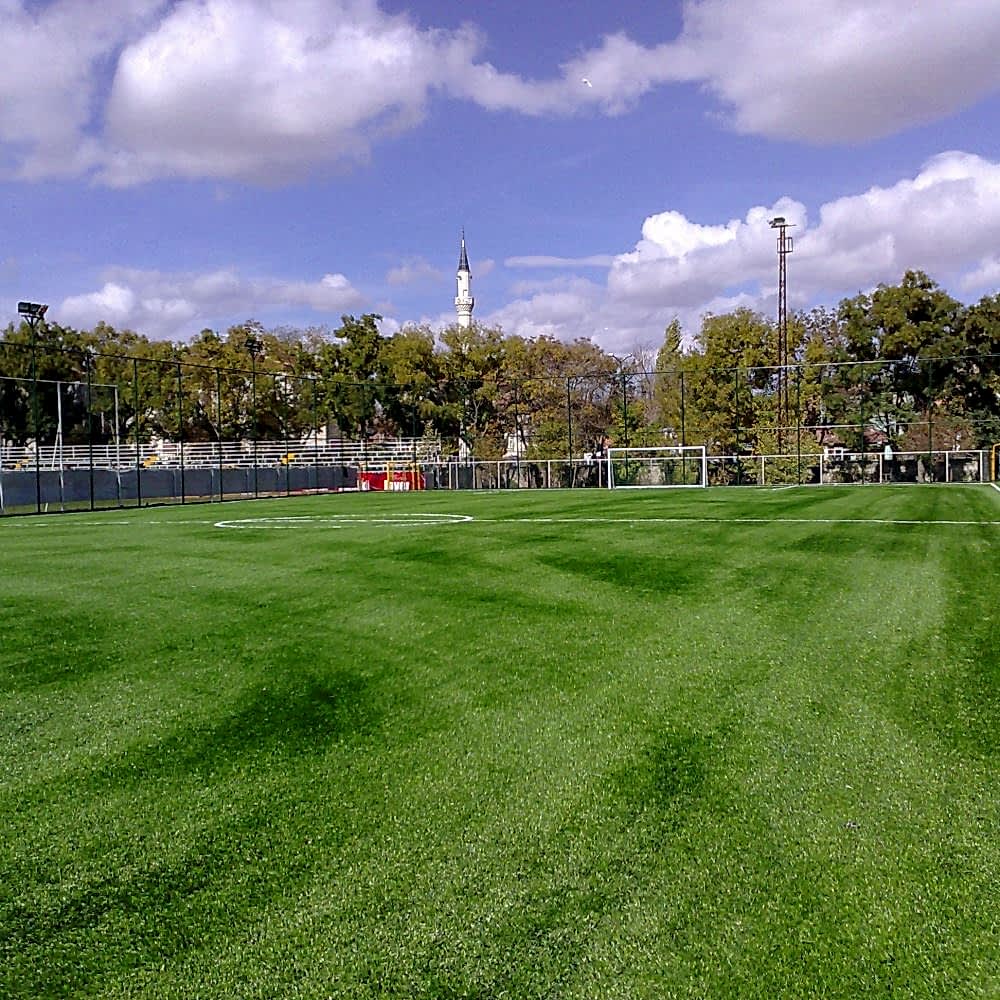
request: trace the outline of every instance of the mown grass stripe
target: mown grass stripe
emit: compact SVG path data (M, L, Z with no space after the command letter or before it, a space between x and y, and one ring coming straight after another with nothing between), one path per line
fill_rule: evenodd
M129 512L140 533L65 518L43 533L0 529L9 565L0 613L0 995L188 998L193 996L456 997L855 997L867 995L993 997L1000 982L992 888L1000 882L1000 784L997 773L1000 660L993 493L950 488L605 494L594 493L313 497L227 506L226 517L387 518L460 512L477 520L441 531L356 523L350 530L222 531L182 510Z

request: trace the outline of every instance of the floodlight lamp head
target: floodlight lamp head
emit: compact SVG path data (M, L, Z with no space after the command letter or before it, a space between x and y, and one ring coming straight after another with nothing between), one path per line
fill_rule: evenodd
M252 359L255 359L262 354L263 346L259 338L251 334L246 337L245 346Z
M770 220L769 224L771 228L779 228L786 225L786 221L785 217L777 216Z
M20 301L17 307L19 315L25 318L38 320L43 319L48 309L48 305L30 302Z

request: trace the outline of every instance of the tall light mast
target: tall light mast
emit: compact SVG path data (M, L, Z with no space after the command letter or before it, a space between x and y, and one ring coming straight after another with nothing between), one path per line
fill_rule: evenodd
M783 454L784 434L790 419L789 392L787 303L787 255L793 251L793 240L786 232L791 226L784 217L778 216L769 221L770 228L778 230L777 243L777 251L779 260L777 352L778 378L777 382L776 435L777 453Z

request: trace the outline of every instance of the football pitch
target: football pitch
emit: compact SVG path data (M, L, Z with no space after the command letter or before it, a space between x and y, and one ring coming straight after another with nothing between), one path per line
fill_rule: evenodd
M1000 981L1000 490L971 486L338 495L2 520L0 590L0 996L143 998L767 998L997 998Z

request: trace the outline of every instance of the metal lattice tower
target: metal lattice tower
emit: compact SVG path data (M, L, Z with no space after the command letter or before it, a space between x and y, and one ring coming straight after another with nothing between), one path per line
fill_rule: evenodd
M778 375L777 379L776 416L777 450L779 454L783 453L784 434L789 425L790 413L788 363L787 283L787 255L793 251L793 240L786 232L791 226L784 217L779 216L769 220L770 227L778 230L777 249L779 264L777 331L778 335L777 354Z

